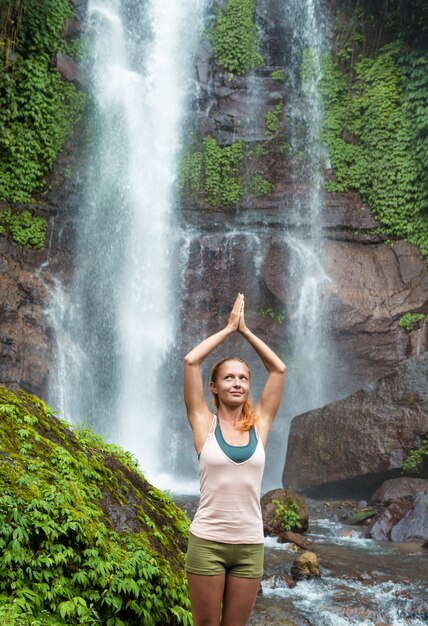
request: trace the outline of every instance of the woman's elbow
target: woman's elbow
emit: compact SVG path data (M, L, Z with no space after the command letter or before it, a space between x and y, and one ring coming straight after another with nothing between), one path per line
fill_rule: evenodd
M198 365L198 364L195 358L193 357L191 352L184 357L183 362L185 367Z
M284 376L285 376L287 367L286 366L281 360L279 365L278 363L278 373L279 373Z

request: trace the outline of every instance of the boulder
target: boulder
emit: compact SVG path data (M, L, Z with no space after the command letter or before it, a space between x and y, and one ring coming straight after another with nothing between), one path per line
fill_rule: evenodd
M401 477L401 478L386 480L381 486L371 497L371 502L374 503L386 504L404 498L408 498L420 492L428 492L428 479L419 478Z
M403 499L397 502L393 502L387 507L374 519L373 523L368 532L369 536L370 536L377 540L390 540L392 528L408 513L412 510L412 503L407 500Z
M261 500L261 504L264 528L265 535L281 537L283 541L290 541L289 537L285 537L286 531L305 532L308 528L308 509L304 497L287 490L281 489L275 489L265 493ZM287 508L289 505L290 501L295 502L297 506L300 519L301 526L295 525L287 529L282 526L277 514L277 503L274 501L277 500Z
M318 559L315 553L309 551L305 551L296 558L291 567L291 573L292 577L295 581L306 580L312 578L320 578L320 567Z
M428 351L400 364L387 375L348 397L321 408L296 417L291 424L283 481L285 488L321 495L334 491L336 497L349 496L352 491L358 491L358 497L369 497L384 480L397 475L409 451L420 445L423 437L428 431Z
M393 542L424 542L428 540L428 493L420 493L414 500L413 506L391 530L390 537Z

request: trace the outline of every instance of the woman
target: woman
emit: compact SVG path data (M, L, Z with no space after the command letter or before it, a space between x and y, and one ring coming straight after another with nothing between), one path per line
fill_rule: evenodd
M255 601L263 571L263 526L260 507L260 489L265 457L264 450L268 435L280 403L286 367L270 348L246 327L244 313L244 297L240 293L235 302L226 327L203 341L187 354L184 361L184 396L188 417L193 433L195 447L199 457L199 471L201 483L201 497L199 507L191 526L186 565L193 616L195 626L246 626ZM250 372L247 365L239 358L223 359L212 370L210 386L217 412L214 417L205 401L200 366L211 352L235 331L239 332L257 352L268 372L268 378L259 401L253 409L249 400L250 384Z

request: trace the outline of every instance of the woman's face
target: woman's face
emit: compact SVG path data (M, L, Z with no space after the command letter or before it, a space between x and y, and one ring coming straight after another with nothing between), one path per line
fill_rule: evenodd
M248 367L240 361L234 360L228 360L221 364L217 372L217 376L215 382L211 382L210 387L211 391L217 395L219 402L229 406L238 406L244 403L248 397L250 389L250 373Z

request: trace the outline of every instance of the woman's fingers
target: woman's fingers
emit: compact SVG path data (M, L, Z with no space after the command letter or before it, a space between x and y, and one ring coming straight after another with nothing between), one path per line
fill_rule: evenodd
M230 314L229 318L228 325L232 327L236 330L238 328L241 311L242 306L242 302L243 296L239 293L235 301Z

